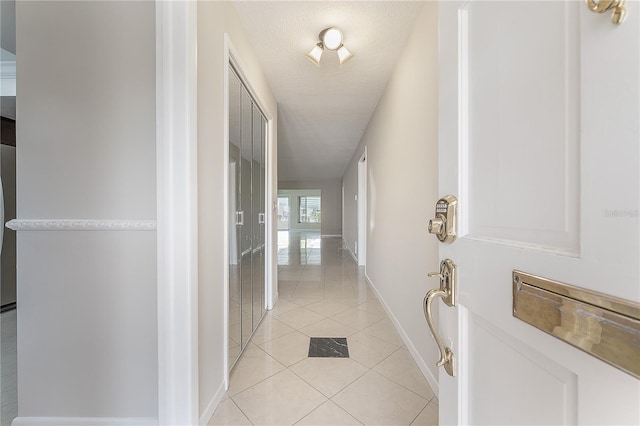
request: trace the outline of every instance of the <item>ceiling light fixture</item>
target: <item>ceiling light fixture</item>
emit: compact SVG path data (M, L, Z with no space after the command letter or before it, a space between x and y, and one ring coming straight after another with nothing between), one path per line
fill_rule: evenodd
M337 27L329 27L320 32L319 37L320 42L316 44L310 52L306 56L315 64L319 66L322 54L325 48L331 51L337 51L340 65L342 65L352 57L355 56L344 46L342 33Z

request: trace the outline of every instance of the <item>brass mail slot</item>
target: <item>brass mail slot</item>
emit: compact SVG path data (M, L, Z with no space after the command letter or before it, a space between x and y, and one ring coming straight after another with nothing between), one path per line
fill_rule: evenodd
M518 318L640 379L640 304L536 276L515 269L512 274L513 281L513 315Z

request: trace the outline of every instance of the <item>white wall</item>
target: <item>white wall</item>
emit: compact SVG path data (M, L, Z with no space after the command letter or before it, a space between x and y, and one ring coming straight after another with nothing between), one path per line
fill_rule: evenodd
M427 280L427 272L438 270L439 265L437 240L427 232L427 224L438 197L438 49L437 2L427 2L420 14L383 95L343 178L344 192L344 239L352 250L357 239L357 208L354 196L357 192L357 162L367 146L368 177L367 260L366 273L410 341L410 348L432 385L439 374L435 365L438 358L437 348L430 335L423 313L423 298L428 290L438 285L437 280Z
M224 307L226 303L224 296L224 272L227 267L223 255L226 244L224 237L225 224L224 217L224 165L229 160L225 157L224 112L224 37L225 31L236 49L244 71L247 75L249 85L255 89L258 100L264 102L265 113L273 118L271 133L272 144L267 158L276 170L277 105L247 36L231 2L200 1L198 5L198 137L199 235L199 360L200 410L201 416L208 417L222 396L224 376ZM277 202L277 187L272 183L270 206ZM273 228L267 231L275 242L277 237L275 223ZM277 269L273 256L272 269Z
M282 181L278 183L278 190L299 190L320 189L322 198L321 203L322 212L321 235L342 235L342 189L341 180L337 179L335 180L309 181Z
M17 158L17 215L19 219L156 219L155 115L155 7L153 2L16 2L18 63ZM156 236L154 231L53 231L18 231L18 371L19 417L158 417L157 356Z

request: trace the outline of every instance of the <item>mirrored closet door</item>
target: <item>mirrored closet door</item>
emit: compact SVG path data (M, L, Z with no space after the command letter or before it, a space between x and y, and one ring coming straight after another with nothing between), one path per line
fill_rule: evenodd
M229 363L231 369L265 314L265 229L266 175L265 150L267 121L234 69L230 65L229 76L229 241Z

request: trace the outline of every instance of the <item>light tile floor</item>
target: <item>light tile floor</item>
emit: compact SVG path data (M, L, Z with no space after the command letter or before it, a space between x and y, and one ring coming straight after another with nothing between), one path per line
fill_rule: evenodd
M357 266L348 252L343 249L339 238L322 238L316 233L279 232L279 302L266 316L231 375L229 390L210 421L209 425L387 425L438 425L438 400L422 375L375 295L366 282L363 270ZM347 337L350 358L307 358L310 337Z

